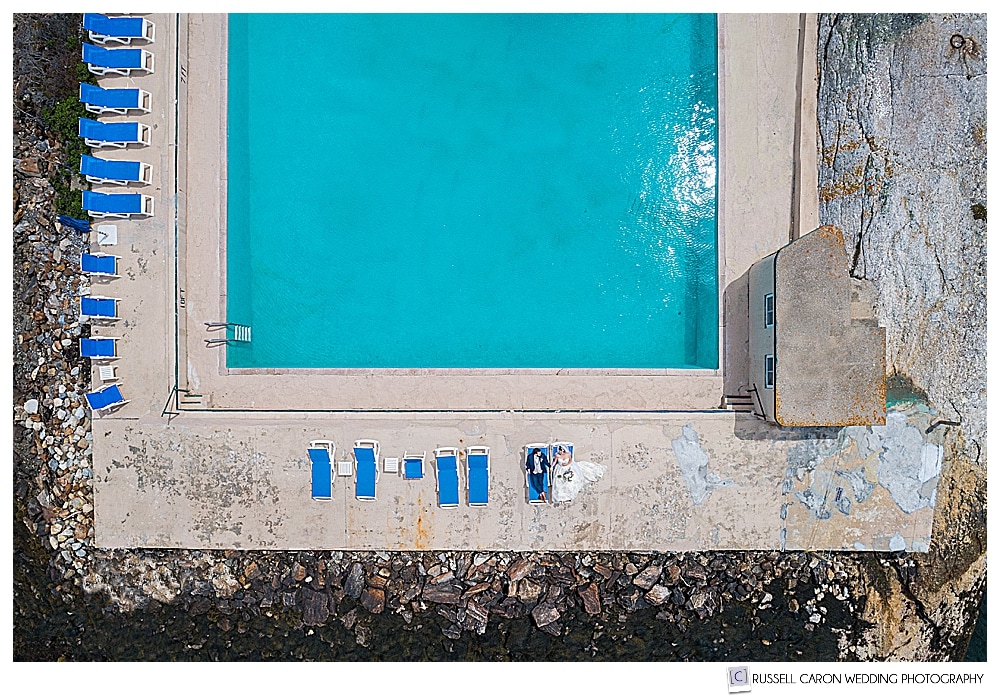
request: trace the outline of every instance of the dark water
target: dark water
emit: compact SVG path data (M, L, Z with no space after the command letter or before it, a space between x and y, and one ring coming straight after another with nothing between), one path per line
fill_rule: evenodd
M965 658L966 661L975 662L983 662L987 661L987 593L984 591L977 622Z

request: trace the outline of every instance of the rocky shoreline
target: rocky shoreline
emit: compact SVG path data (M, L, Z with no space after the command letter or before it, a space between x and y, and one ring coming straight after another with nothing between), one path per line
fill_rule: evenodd
M376 637L390 625L422 636L426 644L444 640L443 651L454 650L455 643L493 632L506 637L525 623L553 645L571 646L575 658L721 658L732 655L817 660L900 657L888 623L905 619L921 642L913 658L955 659L963 656L985 580L985 508L979 517L973 508L980 490L985 501L985 453L981 488L965 460L969 446L952 448L930 555L749 552L653 554L646 553L378 552L276 552L172 550L103 550L94 548L90 418L82 397L90 385L90 365L78 355L78 339L89 331L79 320L79 296L88 293L87 280L77 269L87 242L80 234L56 224L54 173L76 164L65 160L66 147L42 121L43 110L67 94L45 93L43 85L76 85L49 76L74 74L80 32L78 15L15 15L14 254L14 385L15 517L22 530L15 534L15 555L28 567L15 580L15 659L44 650L30 632L47 618L26 616L42 594L60 606L112 623L142 623L140 617L182 608L190 618L206 617L220 635L243 634L266 619L304 642L321 629L340 624L359 647L378 652ZM631 645L637 621L663 628L676 642L658 654ZM944 580L963 577L964 585L945 595L939 592ZM972 477L972 495L962 497L960 485ZM920 585L935 586L933 599Z

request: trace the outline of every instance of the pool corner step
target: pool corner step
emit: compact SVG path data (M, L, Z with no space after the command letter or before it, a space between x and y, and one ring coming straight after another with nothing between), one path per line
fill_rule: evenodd
M179 407L182 409L197 409L203 407L203 395L190 392L180 392L179 399Z

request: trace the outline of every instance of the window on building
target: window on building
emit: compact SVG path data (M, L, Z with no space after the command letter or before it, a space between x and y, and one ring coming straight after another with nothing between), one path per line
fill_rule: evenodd
M766 294L764 297L764 325L766 329L774 326L774 294Z
M764 374L765 388L770 389L774 389L775 371L775 361L773 355L766 355L764 358Z

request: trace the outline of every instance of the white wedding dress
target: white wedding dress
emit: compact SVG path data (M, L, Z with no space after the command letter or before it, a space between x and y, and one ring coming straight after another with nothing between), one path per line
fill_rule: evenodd
M553 466L550 487L553 502L559 503L571 501L576 497L586 484L596 482L603 476L606 468L602 465L585 461L571 460L568 465L557 464Z

